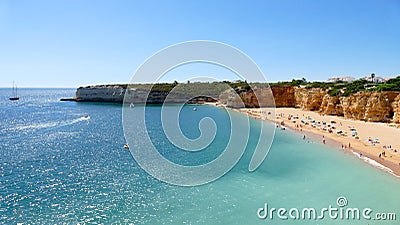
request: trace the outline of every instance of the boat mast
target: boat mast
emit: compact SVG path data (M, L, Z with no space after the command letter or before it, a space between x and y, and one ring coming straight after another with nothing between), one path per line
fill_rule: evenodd
M19 100L17 89L17 87L14 82L13 80L12 93L12 97L11 95L9 99L12 101L15 100Z

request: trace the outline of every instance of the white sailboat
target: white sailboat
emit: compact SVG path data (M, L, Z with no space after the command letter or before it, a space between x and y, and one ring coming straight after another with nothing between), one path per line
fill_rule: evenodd
M19 100L19 97L17 93L17 87L15 86L14 88L14 80L13 83L13 87L12 91L13 89L13 93L12 97L11 97L8 99L12 101Z

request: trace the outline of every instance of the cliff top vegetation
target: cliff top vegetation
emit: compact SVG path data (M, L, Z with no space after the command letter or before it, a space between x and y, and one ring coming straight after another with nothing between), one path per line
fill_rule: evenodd
M374 82L374 74L371 74L371 79L359 79L352 82L345 82L341 81L335 82L308 81L304 78L300 79L292 79L292 81L283 81L272 83L265 83L241 81L240 80L234 81L212 82L191 82L179 83L176 81L172 83L140 84L129 84L129 88L134 88L154 91L157 92L171 92L174 88L179 93L188 93L209 96L217 96L224 91L231 87L238 93L248 91L253 87L302 87L307 89L318 88L323 90L327 90L329 95L334 96L349 96L355 93L363 91L400 91L400 76L390 79L383 83L378 83ZM88 86L85 88L96 87L113 87L117 86L123 88L128 87L128 84L115 84L111 85L106 85Z

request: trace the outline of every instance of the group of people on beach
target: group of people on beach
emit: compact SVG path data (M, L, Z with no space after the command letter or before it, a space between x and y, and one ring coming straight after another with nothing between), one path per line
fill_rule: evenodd
M286 117L284 113L278 113L276 118L281 118L286 119L294 123L295 130L303 131L303 127L307 125L311 126L313 128L320 128L321 130L326 127L328 128L325 130L332 134L335 127L336 121L330 121L331 123L329 124L323 121L321 122L316 121L311 117L303 114L302 119L300 119L298 114L294 115L290 114ZM383 147L385 150L379 153L378 158L382 159L387 156L385 149L386 150L390 150L397 154L398 150L396 149L392 149L392 145L384 145ZM349 127L352 138L359 139L358 137L357 130L353 127ZM379 142L378 138L373 139L369 136L368 141L373 146ZM349 141L348 145L344 144L341 144L341 149L345 150L346 148L351 149L351 144ZM337 129L336 132L339 135L343 136L347 136L347 132ZM326 144L327 142L324 134L322 137L322 144ZM306 135L303 135L303 140L306 140ZM336 125L343 126L341 122ZM362 157L362 152L358 154Z
M318 121L313 118L309 115L302 114L302 117L298 114L292 114L278 113L273 116L275 117L269 119L276 121L276 127L281 127L281 130L286 125L285 122L291 127L302 132L304 129L308 130L307 126L308 127L321 130L321 132L326 132L330 134L334 133L339 136L347 137L351 137L357 140L361 140L358 135L358 130L353 126L348 126L347 132L344 127L345 124L340 121L336 122L336 121L332 119L329 121ZM391 157L396 154L398 154L399 149L393 149L391 145L382 145L384 150L377 155L382 161L384 157ZM375 146L376 144L380 144L379 138L375 137L375 138L368 137L367 142L370 143L370 146ZM338 141L343 143L341 143L341 149L351 149L352 147L350 142L344 145L342 140ZM254 112L248 109L247 112L250 116L260 116ZM322 143L327 145L327 139L325 139L325 135L322 135ZM307 139L306 135L303 135L302 139L305 140ZM363 153L359 152L359 156L361 157ZM269 111L268 115L273 115ZM387 154L388 149L391 153ZM265 120L269 118L264 117ZM260 113L263 114L263 112Z
M384 149L386 149L384 150L380 153L379 153L378 157L381 159L383 158L381 157L386 157L386 150L394 151L392 152L396 153L399 151L396 149L392 149L392 146L390 145L387 146L385 145L381 147ZM391 155L390 157L392 157ZM400 163L399 164L400 166Z
M397 149L392 149L392 146L391 145L385 146L387 145L383 145L383 149L386 149L391 150L395 153L399 152L398 151Z
M343 150L347 148L347 146L343 144L342 145L341 147ZM351 144L349 141L348 146L348 148L351 149Z

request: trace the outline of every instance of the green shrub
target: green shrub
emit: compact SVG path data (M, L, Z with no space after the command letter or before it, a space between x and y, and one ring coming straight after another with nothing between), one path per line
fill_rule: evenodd
M329 90L328 93L330 96L340 96L341 94L341 90L339 89L331 89L333 90Z

